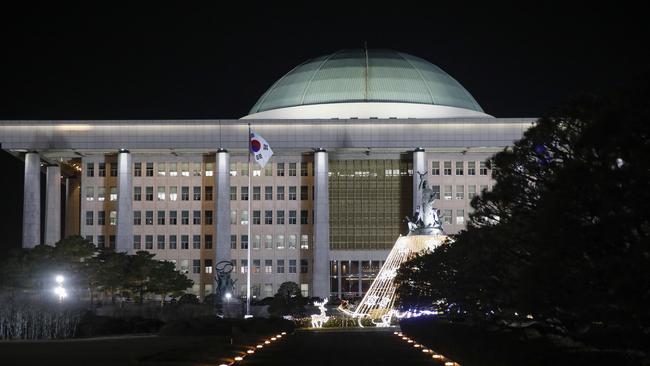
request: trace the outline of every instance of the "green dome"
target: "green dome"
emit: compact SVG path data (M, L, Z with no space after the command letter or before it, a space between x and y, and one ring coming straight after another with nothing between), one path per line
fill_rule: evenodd
M461 108L480 112L484 112L469 92L458 82L438 67L423 59L392 50L354 49L338 51L332 54L311 59L296 67L277 81L264 93L251 110L250 114L281 108L320 104L360 102L409 103L435 105Z

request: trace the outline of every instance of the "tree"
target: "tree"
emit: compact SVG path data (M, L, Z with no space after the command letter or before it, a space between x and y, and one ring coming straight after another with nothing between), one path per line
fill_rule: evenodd
M556 318L568 328L577 329L596 321L633 327L650 327L650 249L650 189L650 158L650 124L647 120L650 110L646 102L648 85L610 98L581 97L556 110L552 115L538 120L513 147L496 154L489 162L496 182L491 192L483 192L471 202L473 209L467 229L454 237L454 241L402 265L398 277L400 302L405 305L444 301L447 306L456 306L478 316L493 311L498 314L531 314L538 318Z
M139 251L134 255L128 257L128 265L126 275L126 288L138 294L138 300L141 305L143 303L144 295L149 289L152 274L159 262L153 259L155 255L146 251Z
M151 272L148 286L148 290L161 296L161 306L162 306L167 295L170 294L180 293L193 285L193 281L187 278L186 276L175 269L175 264L168 261L159 261L153 268Z
M268 312L273 315L280 316L289 314L302 313L305 311L304 306L307 302L307 299L302 296L299 286L295 283L290 281L281 284L270 305L269 304Z

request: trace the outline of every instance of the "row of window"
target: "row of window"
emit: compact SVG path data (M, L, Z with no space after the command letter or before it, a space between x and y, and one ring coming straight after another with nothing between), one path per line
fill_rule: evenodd
M156 197L158 201L165 201L168 197L170 201L177 201L179 197L177 186L165 187L167 186L158 186L156 192ZM191 198L195 201L200 201L202 197L202 190L204 200L209 201L213 201L213 186L207 186L203 187L199 186L193 186L191 193ZM91 186L87 186L85 191L86 201L94 201L96 197L97 201L105 201L106 188L101 186L97 187L97 195L95 196L95 187ZM144 200L149 201L154 201L154 186L146 186L144 190ZM142 187L138 186L133 187L133 201L143 201L143 192ZM190 201L190 186L182 186L180 192L180 197L181 201ZM109 188L109 201L116 201L118 197L117 187L113 186Z
M276 235L267 234L263 235L253 235L252 245L252 249L259 250L263 244L264 249L277 249L282 250L286 248L291 249L297 249L297 244L298 236L293 234L289 235L279 234ZM308 250L310 237L306 234L302 234L300 237L300 249ZM248 235L240 235L239 238L240 249L248 249L249 242ZM230 245L231 249L237 249L238 245L238 235L231 235L230 240Z
M157 176L183 176L190 177L190 169L193 176L213 176L214 172L214 163L205 163L205 171L201 162L183 162L179 163L173 162L167 163L161 162L156 164L156 169L155 171ZM107 169L111 177L117 177L118 166L117 162L108 163L102 162L97 163L89 161L86 165L86 177L95 177L95 166L97 166L97 177L105 177ZM136 177L141 177L143 172L143 166L146 177L154 177L154 162L135 162L133 165L133 175Z
M213 210L193 210L190 220L190 210L180 210L180 225L212 225L214 222ZM106 213L108 212L109 225L117 225L117 211L96 211L96 216L94 211L89 210L85 212L85 224L88 226L97 225L101 226L106 225ZM163 210L156 210L155 225L179 225L178 210L167 211ZM275 225L285 225L286 222L291 225L296 225L298 221L297 210L288 210L288 217L285 216L286 211L282 210L275 210ZM133 225L143 225L143 217L144 219L144 225L154 225L154 210L148 210L144 211L144 218L141 210L133 210ZM274 225L274 210L265 210L263 223L266 225ZM252 225L262 225L262 211L258 210L253 210ZM309 225L309 210L300 210L300 225ZM241 210L239 223L242 225L248 225L249 216L247 210ZM237 210L231 210L230 223L234 225L238 224L237 215Z
M144 186L144 201L154 201L154 193L157 201L177 201L179 198L179 191L177 186L157 186L155 192L153 186ZM209 201L213 201L213 186L207 186L203 187L199 186L190 187L188 186L180 186L180 201L187 201L191 200L196 201L200 201L203 195L204 200ZM95 186L86 186L85 193L86 201L105 201L106 193L106 187L98 186L95 194ZM135 186L133 189L133 201L143 201L143 187ZM298 196L298 186L288 186L288 200L297 200ZM275 200L285 200L285 186L277 186L275 192ZM264 186L264 200L274 200L273 186ZM109 201L117 201L118 197L118 193L116 185L109 187ZM252 190L252 200L261 200L262 194L260 186L254 186ZM300 200L309 200L309 190L308 186L300 186ZM249 191L248 187L240 187L240 194L239 199L245 201L249 200ZM237 200L237 193L238 187L230 186L230 200ZM313 186L312 188L312 197L313 195Z
M467 162L463 161L456 161L454 165L455 169L455 175L460 176L465 175L465 163L467 163L467 175L471 176L476 175L476 162L472 161ZM441 170L440 161L432 161L431 170L431 175L441 175ZM452 175L452 161L443 161L443 175ZM488 175L488 170L487 165L485 161L481 161L479 164L479 175Z
M275 199L278 200L285 200L285 186L276 186ZM264 200L273 200L274 194L272 186L264 186ZM261 200L262 195L260 186L252 186L252 200ZM297 186L288 186L288 200L297 200ZM308 200L309 196L309 190L308 186L300 186L300 200ZM249 191L248 187L240 187L240 200L246 201L249 200ZM230 186L230 200L237 200L237 194L238 186ZM312 186L312 197L314 188Z
M273 176L274 169L273 168L275 164L275 176L281 177L285 175L285 167L288 168L286 172L288 176L297 176L297 163L268 163L263 170L264 174L263 175L268 177ZM234 162L230 164L230 170L229 172L230 176L248 176L249 172L247 163L238 163ZM300 162L300 176L307 176L311 175L308 163L304 162ZM253 176L261 176L262 172L257 165L253 165Z
M239 221L237 215L237 210L231 210L230 215L230 224L235 225L239 224L244 225L248 225L249 217L248 210L244 209L240 211ZM285 225L285 215L286 211L282 210L275 210L275 225ZM264 225L271 225L274 223L273 210L264 210ZM260 225L262 222L262 211L258 210L253 210L252 225ZM293 225L297 224L297 210L288 210L288 224ZM300 224L305 225L309 224L309 210L300 210ZM313 217L313 210L312 215Z
M443 187L442 198L445 200L450 200L454 199L460 200L465 199L465 185L456 185L455 187L451 185L444 185ZM488 189L488 185L479 185L477 190L477 185L467 185L467 199L471 200L472 199L483 191ZM434 192L436 199L440 199L441 195L440 189L442 189L440 185L432 185L431 188Z
M252 274L258 274L262 273L269 274L273 274L273 260L269 259L264 260L264 266L262 269L262 260L258 259L254 259L252 262ZM290 259L288 263L287 273L297 273L297 260ZM278 259L276 262L276 273L285 273L285 259ZM309 273L309 261L306 259L300 259L300 273ZM240 273L244 274L248 272L248 260L241 259L239 269ZM236 260L232 260L233 266L236 266Z
M190 242L193 249L213 249L213 236L209 234L204 235L171 235L167 236L163 235L133 235L133 250L139 250L144 249L151 250L156 249L160 250L171 249L179 249L179 237L180 239L180 249L190 249ZM298 235L285 235L281 234L275 235L253 235L252 249L259 250L262 246L262 242L265 249L297 249L298 241ZM97 246L101 248L115 248L115 235L109 235L109 246L106 246L106 235L97 235ZM309 249L309 235L304 234L300 236L300 249L306 250ZM241 235L239 242L241 249L248 249L249 242L248 235ZM237 249L238 243L238 235L231 235L231 249ZM94 237L88 234L85 238L94 243Z
M138 177L143 176L143 169L146 177L153 177L154 175L162 177L167 176L173 177L178 176L214 176L214 163L188 162L183 162L179 163L175 162L133 162L133 176ZM110 176L117 177L118 167L118 162L86 162L86 177L105 177L108 170ZM280 177L285 176L285 168L288 176L297 176L298 170L298 163L275 163L275 175ZM230 163L229 175L233 176L248 176L248 163ZM309 165L305 162L300 162L300 176L310 176ZM264 176L274 176L274 164L268 163L264 168ZM256 164L253 169L253 176L261 176L262 172Z

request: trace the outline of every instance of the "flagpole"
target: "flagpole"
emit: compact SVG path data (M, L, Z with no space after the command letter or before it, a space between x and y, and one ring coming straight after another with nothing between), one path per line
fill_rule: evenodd
M252 218L251 203L252 196L251 181L252 172L251 165L251 127L249 122L248 124L248 137L247 135L248 143L248 212L248 219L247 236L248 240L247 245L247 261L248 265L247 272L247 286L246 309L246 315L250 315L251 282L251 270L252 266L251 257L251 243L252 239L251 234L251 222Z

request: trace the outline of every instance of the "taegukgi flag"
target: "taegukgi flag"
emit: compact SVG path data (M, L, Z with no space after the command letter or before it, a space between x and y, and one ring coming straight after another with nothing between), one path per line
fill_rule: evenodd
M267 141L263 137L258 134L251 132L250 135L250 148L256 162L262 167L264 167L273 154L273 152L270 147Z

